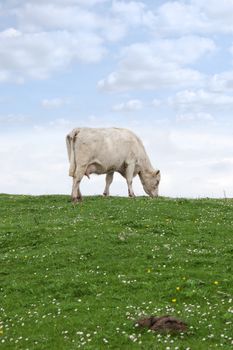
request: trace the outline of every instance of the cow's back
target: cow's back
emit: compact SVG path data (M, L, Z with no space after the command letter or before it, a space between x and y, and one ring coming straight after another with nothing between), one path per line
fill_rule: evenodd
M77 155L80 160L89 163L97 161L102 164L104 168L112 167L116 169L121 166L123 162L128 162L133 161L138 162L145 157L145 151L141 141L135 134L127 129L119 128L78 128L78 133L75 144L75 150Z

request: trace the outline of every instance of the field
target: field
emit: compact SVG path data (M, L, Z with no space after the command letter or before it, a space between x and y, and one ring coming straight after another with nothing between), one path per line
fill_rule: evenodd
M68 196L26 196L0 195L1 310L0 343L2 349L27 350L119 349L172 350L196 349L201 350L218 349L231 349L233 342L233 305L232 300L233 276L233 200L200 199L196 200L140 197L135 199L115 197L85 197L83 203L75 206L70 203ZM167 315L173 315L187 322L189 326L189 333L176 335L154 333L134 326L135 321L143 315Z

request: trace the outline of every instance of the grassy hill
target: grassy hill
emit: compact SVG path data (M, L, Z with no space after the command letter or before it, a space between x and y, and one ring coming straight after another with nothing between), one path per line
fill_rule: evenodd
M233 309L232 299L233 277L233 200L221 200L152 199L144 197L134 199L113 197L108 198L96 197L86 197L81 205L72 206L67 196L26 196L0 195L1 311L0 342L2 349L44 350L101 349L155 349L177 349L232 349ZM164 315L170 314L185 320L189 326L189 334L173 335L161 335L134 327L134 322L142 315Z

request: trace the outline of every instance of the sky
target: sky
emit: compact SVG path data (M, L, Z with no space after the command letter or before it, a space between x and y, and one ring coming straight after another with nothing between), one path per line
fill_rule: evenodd
M25 194L70 194L72 181L68 174L69 166L64 136L76 127L124 127L132 130L142 139L153 166L161 171L160 195L174 197L233 197L233 0L134 1L114 0L0 0L0 193ZM81 183L82 195L98 195L103 192L105 176L92 175L90 180L86 178ZM117 173L110 189L112 195L127 195L126 181ZM136 195L145 194L137 177L133 184Z

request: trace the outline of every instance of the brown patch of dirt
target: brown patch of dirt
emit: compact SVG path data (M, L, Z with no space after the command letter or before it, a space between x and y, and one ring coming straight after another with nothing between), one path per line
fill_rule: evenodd
M139 319L136 323L136 325L150 329L154 331L168 333L186 332L187 330L187 324L181 320L169 315L164 315L166 316L162 316L158 317L152 316L141 319Z

